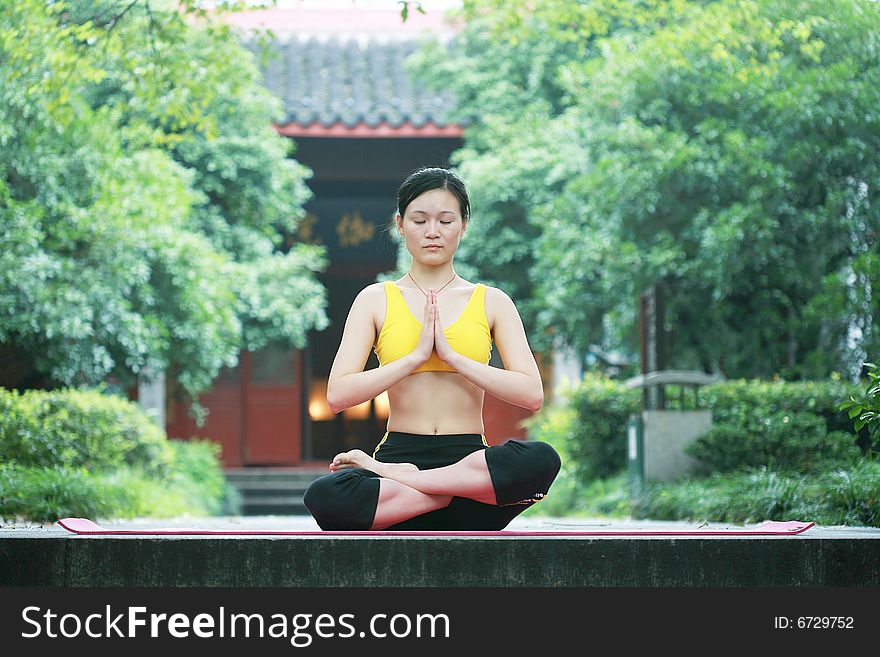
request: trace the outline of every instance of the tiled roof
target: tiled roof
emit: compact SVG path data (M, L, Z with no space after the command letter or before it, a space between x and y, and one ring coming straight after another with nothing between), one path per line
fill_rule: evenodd
M429 127L456 127L450 125L447 116L453 102L452 93L425 89L408 75L404 66L405 59L419 47L420 40L410 37L404 38L378 34L300 33L292 32L276 38L274 45L276 53L262 70L266 86L284 101L286 116L280 123L302 126L392 128L407 127L416 131ZM250 44L249 49L256 51L256 45Z

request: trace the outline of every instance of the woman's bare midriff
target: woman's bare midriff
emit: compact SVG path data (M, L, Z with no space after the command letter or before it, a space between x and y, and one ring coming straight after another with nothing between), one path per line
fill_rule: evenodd
M454 372L418 372L410 375L388 390L390 410L387 427L388 431L394 431L427 435L458 434L466 433L483 434L484 430L482 411L485 392Z

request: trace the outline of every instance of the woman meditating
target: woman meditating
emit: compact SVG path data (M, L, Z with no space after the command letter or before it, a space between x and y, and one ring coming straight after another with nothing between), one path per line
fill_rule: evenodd
M304 503L323 530L501 530L515 517L545 496L561 465L555 449L543 442L512 440L490 447L485 439L482 412L485 392L520 407L538 411L543 401L542 381L515 304L502 290L464 280L454 273L453 258L468 225L470 206L465 184L454 172L439 168L425 168L410 175L398 189L396 227L413 259L409 273L398 281L372 284L361 291L352 304L328 381L327 403L337 413L388 392L390 408L386 432L371 455L357 449L337 454L329 465L330 473L315 480L305 493ZM505 369L488 366L493 340ZM381 367L363 371L371 349L375 350Z

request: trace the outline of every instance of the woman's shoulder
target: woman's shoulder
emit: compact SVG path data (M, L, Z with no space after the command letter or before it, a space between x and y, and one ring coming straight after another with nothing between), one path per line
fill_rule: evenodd
M512 320L518 316L518 311L512 299L506 292L499 288L489 285L485 285L485 292L484 305L487 319L491 327L494 327L498 321Z
M376 282L366 286L358 293L358 297L370 298L382 295L384 295L384 293L386 282Z
M377 303L384 303L385 295L385 282L377 282L366 286L357 294L352 304L353 308L365 307L371 309L376 307Z
M384 314L384 312L386 302L384 288L386 283L378 282L366 286L358 293L352 303L350 311L350 317L365 321L369 321L375 327Z
M507 304L512 303L510 296L500 288L486 284L482 284L485 288L485 293L487 302L491 301L500 304Z

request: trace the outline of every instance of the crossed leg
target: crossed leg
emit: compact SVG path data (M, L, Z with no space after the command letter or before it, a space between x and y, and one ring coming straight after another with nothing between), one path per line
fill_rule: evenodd
M348 468L364 468L380 475L379 495L376 512L371 529L380 530L422 514L448 506L453 497L465 497L485 504L496 505L496 497L484 450L475 451L457 462L450 465L422 471L412 464L384 463L374 459L361 450L353 450L336 455L329 468L334 472Z
M514 517L545 496L560 468L560 457L549 444L537 441L520 441L511 439L500 445L467 453L461 460L444 466L419 470L411 463L379 462L358 449L338 454L330 465L331 472L313 481L302 498L306 506L323 530L361 531L368 529L412 530L417 529L503 529Z

